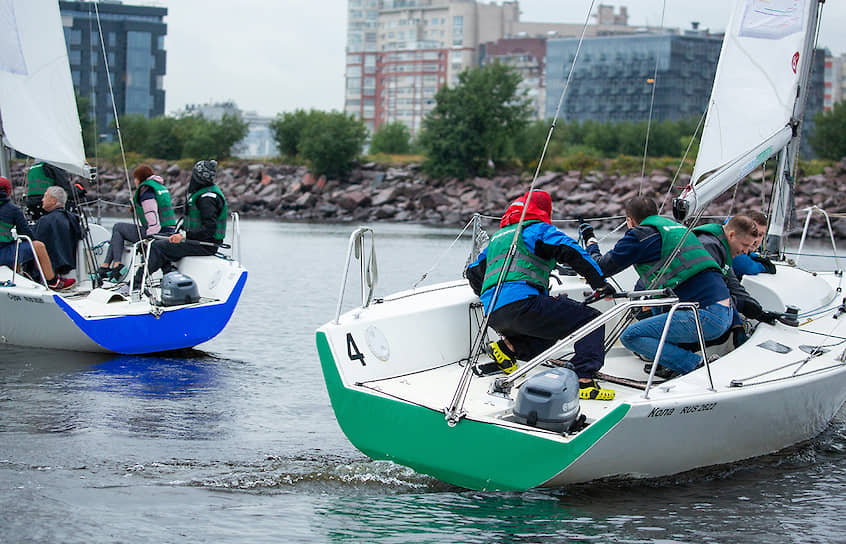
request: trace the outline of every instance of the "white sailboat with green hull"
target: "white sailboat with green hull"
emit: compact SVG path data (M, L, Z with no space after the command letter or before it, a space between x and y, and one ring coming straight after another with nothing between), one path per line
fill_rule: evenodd
M555 362L572 352L572 344L603 324L609 332L636 306L661 306L673 311L690 311L670 293L638 293L597 303L603 314L511 374L480 375L473 369L488 359L477 354L479 345L496 335L482 326L484 318L480 302L463 279L376 298L373 230L362 228L352 234L337 316L317 330L317 346L327 388L338 423L353 445L372 458L391 460L450 483L467 488L513 490L557 486L603 478L654 478L759 456L813 438L825 428L846 400L846 323L841 271L811 273L782 258L774 275L745 276L743 285L768 311L789 312L776 324L757 324L749 339L736 349L728 343L700 348L721 357L688 374L661 382L643 373L643 362L618 344L610 345L602 375L617 392L614 401L581 400L578 407L585 421L562 432L531 424L515 414L515 404L524 388L555 368ZM703 138L703 148L719 145L719 151L702 150L693 183L674 204L679 215L698 216L711 200L735 184L764 159L780 152L778 185L787 186L795 166L797 135L820 4L817 0L770 2L739 0L729 24ZM361 260L361 306L342 314L341 306L352 254ZM768 111L765 128L750 123L725 103L752 98ZM581 278L564 275L552 282L551 293L582 299L588 286ZM782 223L771 225L769 238L781 253ZM775 219L781 221L787 215L786 200L777 201ZM730 92L741 77L743 93ZM753 133L738 138L734 131Z

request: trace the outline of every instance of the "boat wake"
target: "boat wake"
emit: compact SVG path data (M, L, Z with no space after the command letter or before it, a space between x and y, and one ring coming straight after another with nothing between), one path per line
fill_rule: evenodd
M259 462L246 465L226 464L225 469L217 474L198 476L185 480L172 480L166 485L178 485L224 491L242 491L262 493L288 492L293 490L322 492L357 491L369 494L392 494L414 492L433 492L456 489L433 478L416 473L412 469L385 461L373 461L361 456L349 457L337 455L301 455L290 457L271 456ZM218 464L210 469L221 468Z

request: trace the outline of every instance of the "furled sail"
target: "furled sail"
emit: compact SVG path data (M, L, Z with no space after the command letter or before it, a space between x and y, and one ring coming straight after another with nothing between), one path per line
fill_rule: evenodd
M0 0L0 121L2 125L4 145L35 158L44 160L78 175L85 175L85 155L58 3L54 0Z
M690 202L690 211L701 208L786 145L792 136L790 121L793 114L802 65L810 61L806 52L806 39L815 13L815 0L737 0L725 36L716 74L705 125L692 179L692 187L682 196Z

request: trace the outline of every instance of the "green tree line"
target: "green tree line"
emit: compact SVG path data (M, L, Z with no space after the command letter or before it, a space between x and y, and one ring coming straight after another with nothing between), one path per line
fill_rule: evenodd
M444 86L435 95L436 106L423 120L421 132L413 142L408 127L398 122L384 124L370 136L369 153L406 154L414 152L423 154L423 167L428 174L437 178L489 175L499 166L534 170L550 131L551 121L532 121L529 103L520 86L521 76L505 64L494 63L462 72L455 87ZM642 157L645 149L648 157L681 157L690 147L689 158L695 157L698 143L695 138L697 119L676 121L602 123L593 121L556 123L546 157L552 163L569 157L586 167L603 158ZM369 134L364 124L353 116L338 112L298 110L278 115L269 125L282 159L306 163L315 174L343 179L364 151ZM125 149L149 157L173 160L184 158L229 158L234 145L246 135L248 125L236 115L226 114L221 121L210 121L198 116L144 118L140 116L126 116L120 121ZM823 159L838 160L846 155L846 105L840 103L829 112L817 114L810 144ZM81 119L84 135L93 129L93 123ZM87 111L87 103L78 98L80 112ZM88 153L93 138L85 137ZM640 162L632 159L629 166L634 169Z

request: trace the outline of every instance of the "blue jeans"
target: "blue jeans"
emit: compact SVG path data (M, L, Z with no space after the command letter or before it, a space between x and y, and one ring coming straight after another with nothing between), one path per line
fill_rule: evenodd
M702 361L702 357L675 344L699 343L693 311L680 309L674 315L666 339L659 363L663 366L683 374L692 371ZM625 347L647 359L654 360L665 324L669 313L665 313L644 319L627 327L620 338ZM732 323L733 309L717 303L699 309L699 315L705 340L711 340L719 337L729 329Z

